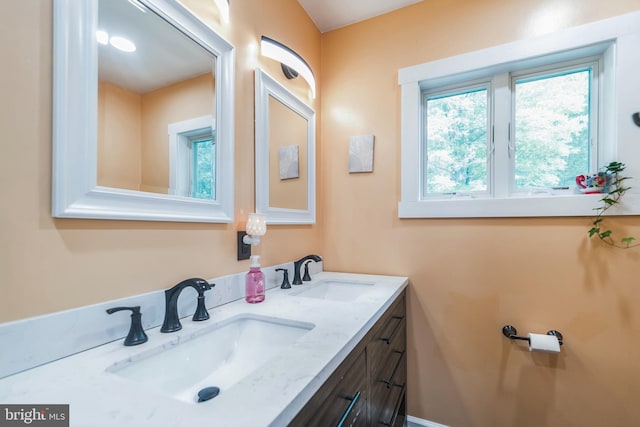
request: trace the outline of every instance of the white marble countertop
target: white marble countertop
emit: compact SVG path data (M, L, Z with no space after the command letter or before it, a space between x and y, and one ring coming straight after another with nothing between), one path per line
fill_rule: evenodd
M182 320L183 330L165 335L156 328L146 331L150 341L140 346L126 347L118 340L0 380L0 403L5 404L70 404L70 426L127 426L144 427L209 425L214 426L285 426L315 393L407 285L409 279L401 277L324 272L314 275L314 280L288 290L274 289L267 291L265 302L248 305L243 299L210 310L211 319L204 322L191 322L190 317ZM314 328L269 360L266 364L211 400L199 404L184 402L106 371L115 362L127 359L153 347L174 342L178 337L183 339L241 313L314 324ZM375 283L354 300L346 302L319 299L291 295L322 280L343 280Z

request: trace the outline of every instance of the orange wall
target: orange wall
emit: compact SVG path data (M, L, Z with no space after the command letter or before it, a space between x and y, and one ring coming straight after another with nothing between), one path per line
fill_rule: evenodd
M132 190L140 190L141 174L141 96L137 93L131 91L107 81L101 81L98 85L98 151L97 182L100 186L120 188Z
M221 25L214 2L207 0L187 0L183 1L236 47L235 76L235 224L217 224L59 219L51 218L52 64L52 2L37 0L2 2L0 18L0 50L4 66L0 72L0 128L3 132L3 141L0 145L0 192L4 201L0 210L0 323L13 320L166 288L187 277L200 276L210 278L249 270L249 261L236 261L236 230L243 229L247 213L254 210L254 68L262 65L270 75L275 75L280 65L259 56L259 37L264 34L283 42L301 54L309 62L320 82L320 34L296 0L234 0L231 4L231 24ZM264 266L291 260L309 253L320 252L320 226L272 226L255 251L262 256ZM289 83L280 71L282 83L299 96L307 99L305 83L298 79ZM319 110L319 98L311 103Z
M611 250L587 239L589 218L451 219L397 219L397 203L400 199L400 88L397 83L398 69L640 9L639 0L481 0L427 0L414 6L322 35L322 178L323 250L327 270L406 275L410 278L408 313L408 414L454 427L587 427L640 425L640 362L640 285L637 280L640 251ZM512 343L502 336L501 327L511 323L522 333L560 329L567 341L560 356L530 353L522 343ZM373 174L349 174L347 168L349 136L374 133L376 140ZM615 220L633 235L640 235L639 217Z
M215 117L215 80L210 72L191 79L142 94L142 190L147 191L167 194L169 186L169 139L167 130L169 124L193 118L209 115Z

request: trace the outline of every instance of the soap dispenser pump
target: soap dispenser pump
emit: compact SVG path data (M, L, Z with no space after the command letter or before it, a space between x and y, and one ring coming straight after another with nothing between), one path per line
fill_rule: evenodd
M245 300L249 303L261 303L265 298L265 277L263 273L260 269L259 258L258 254L251 257L251 264L250 269L246 276L246 280L245 284L246 288L246 295Z

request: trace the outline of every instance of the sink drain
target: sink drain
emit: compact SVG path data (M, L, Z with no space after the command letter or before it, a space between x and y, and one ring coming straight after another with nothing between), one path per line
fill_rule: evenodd
M215 397L219 394L220 390L218 387L212 386L213 387L208 387L204 388L198 392L198 403L207 401Z

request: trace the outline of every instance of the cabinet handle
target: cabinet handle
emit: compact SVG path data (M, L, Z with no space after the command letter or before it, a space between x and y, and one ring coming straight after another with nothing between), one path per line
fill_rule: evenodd
M351 411L352 411L360 397L361 393L360 391L357 391L353 398L352 398L350 403L348 407L337 425L337 427L342 427L344 422L345 422Z
M401 328L402 324L402 320L406 317L404 316L394 316L391 318L399 320L398 321L396 326L394 329L391 334L388 338L379 338L383 341L385 341L389 346Z
M396 374L398 369L400 366L402 361L405 354L405 351L393 351L396 353L400 354L400 356L392 373L388 380L381 380L381 382L385 383L388 389L389 388L393 385L393 380Z
M394 407L394 409L392 417L390 421L388 422L382 422L383 425L388 426L393 426L395 423L400 407L406 391L406 384L402 385L402 389Z

